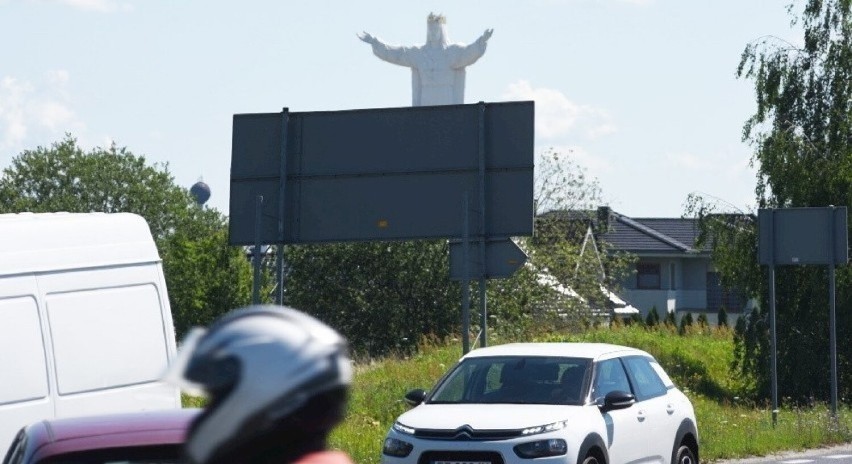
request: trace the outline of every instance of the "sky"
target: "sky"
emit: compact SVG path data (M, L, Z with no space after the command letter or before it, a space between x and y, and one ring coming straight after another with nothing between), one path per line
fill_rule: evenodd
M300 112L410 106L411 98L410 70L379 60L356 35L364 30L392 45L422 45L426 39L426 19L430 12L444 14L450 41L465 44L475 41L486 29L494 29L485 55L467 69L465 103L535 100L535 153L552 149L569 157L600 185L604 202L618 212L633 217L681 217L688 194L701 193L730 211L754 209L755 167L749 165L753 149L741 139L742 125L755 110L753 82L735 76L741 53L748 43L769 35L799 44L802 38L791 29L786 0L418 0L414 1L148 0L0 0L0 170L25 150L49 146L70 133L85 150L114 143L167 168L177 183L188 188L202 177L213 193L207 204L228 214L232 123L234 113Z

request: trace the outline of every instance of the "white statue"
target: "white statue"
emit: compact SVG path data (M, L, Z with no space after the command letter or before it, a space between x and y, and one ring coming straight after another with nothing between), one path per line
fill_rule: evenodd
M468 45L450 44L445 29L446 18L442 15L430 14L427 19L427 43L421 46L393 46L382 43L379 39L366 32L357 35L361 40L371 45L374 54L383 60L412 69L412 106L459 104L464 103L465 67L474 63L484 54L488 41L494 30L489 29L473 43Z

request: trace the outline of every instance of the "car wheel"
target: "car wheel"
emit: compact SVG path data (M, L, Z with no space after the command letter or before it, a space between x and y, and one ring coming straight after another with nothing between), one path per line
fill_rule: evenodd
M597 458L596 456L590 454L584 459L583 464L601 464Z
M673 464L698 464L697 460L692 450L687 446L680 446L677 452L676 459Z

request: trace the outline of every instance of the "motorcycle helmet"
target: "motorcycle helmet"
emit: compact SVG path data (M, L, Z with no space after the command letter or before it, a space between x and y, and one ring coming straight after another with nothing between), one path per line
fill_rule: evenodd
M210 400L204 410L190 426L185 445L186 458L195 463L227 462L237 456L245 457L244 450L257 450L261 443L278 443L279 448L287 446L285 434L294 440L293 446L300 446L299 437L323 437L342 419L348 387L352 380L352 369L345 339L335 331L315 318L291 308L276 306L253 306L232 311L215 322L207 329L193 329L179 350L178 358L166 379L187 391L204 394Z

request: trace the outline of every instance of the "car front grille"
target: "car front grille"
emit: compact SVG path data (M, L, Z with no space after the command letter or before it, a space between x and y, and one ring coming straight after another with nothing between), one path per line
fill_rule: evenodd
M482 441L489 440L489 441L510 439L521 435L521 430L475 430L466 425L457 429L452 430L430 429L417 429L414 435L419 438L435 440L474 441Z
M487 462L491 464L504 464L504 460L500 454L496 452L482 451L426 451L419 456L418 464L432 464L436 461L467 462Z

